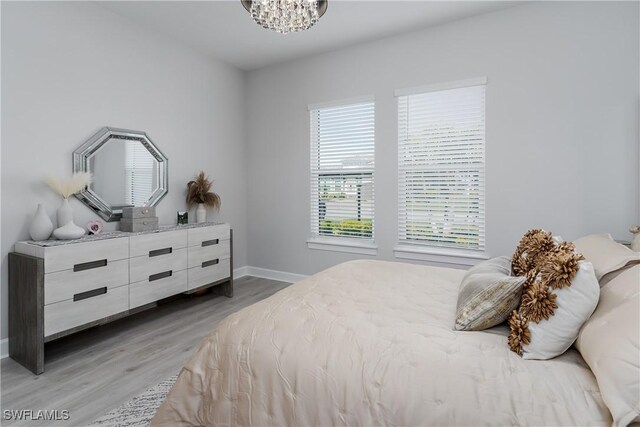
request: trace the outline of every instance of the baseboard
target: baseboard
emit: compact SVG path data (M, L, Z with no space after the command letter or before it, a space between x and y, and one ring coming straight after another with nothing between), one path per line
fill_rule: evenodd
M303 280L309 276L304 275L268 269L249 266L245 266L234 269L234 280L246 276L250 276L293 283ZM8 357L8 339L0 340L0 359Z
M240 278L248 275L248 266L242 266L244 267L235 268L233 271L233 277L234 279L238 279Z
M8 357L8 339L9 338L0 340L0 359L2 359Z
M293 273L280 271L257 267L249 266L244 267L246 270L246 275L256 277L280 281L292 283L298 282L307 278L309 276Z

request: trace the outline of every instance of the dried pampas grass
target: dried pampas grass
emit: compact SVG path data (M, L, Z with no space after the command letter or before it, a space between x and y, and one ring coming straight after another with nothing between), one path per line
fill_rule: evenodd
M221 198L217 193L209 191L214 183L207 178L202 170L196 178L196 179L187 183L187 194L186 201L188 206L191 207L201 203L211 208L219 208L221 203Z
M62 179L52 176L47 177L45 181L50 188L55 192L65 199L67 199L71 196L80 192L90 185L92 178L91 174L87 172L80 173L74 173L71 178L66 179Z

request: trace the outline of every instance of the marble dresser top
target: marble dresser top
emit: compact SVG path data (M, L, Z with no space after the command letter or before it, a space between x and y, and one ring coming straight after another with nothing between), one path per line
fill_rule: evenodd
M32 245L42 247L53 247L102 240L125 237L163 232L204 227L223 224L216 222L207 222L203 223L195 223L183 225L178 225L160 226L157 230L138 232L106 231L100 233L96 235L86 235L78 239L68 240L56 240L34 241L29 241L23 242Z

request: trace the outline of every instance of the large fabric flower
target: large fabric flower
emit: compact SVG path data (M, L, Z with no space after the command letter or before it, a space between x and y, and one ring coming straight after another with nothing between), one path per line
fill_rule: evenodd
M528 327L528 320L517 312L514 309L509 320L509 324L511 331L508 338L508 344L510 349L517 354L521 355L523 351L523 345L528 345L531 341L531 336Z
M522 316L533 322L538 323L543 320L548 320L554 313L556 308L558 307L556 301L557 296L550 290L546 282L538 279L524 292L521 301L520 311Z

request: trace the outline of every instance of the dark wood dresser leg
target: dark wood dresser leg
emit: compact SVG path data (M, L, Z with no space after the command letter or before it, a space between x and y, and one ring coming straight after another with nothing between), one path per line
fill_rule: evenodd
M230 298L233 297L233 231L231 228L230 233L230 276L228 282L223 283L212 288L212 292L216 295L222 295Z
M44 259L15 253L9 253L9 269L8 273L9 285L8 301L9 305L9 356L34 373L39 374L44 371Z

